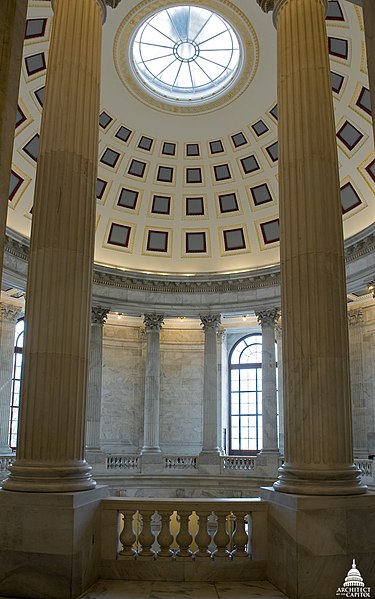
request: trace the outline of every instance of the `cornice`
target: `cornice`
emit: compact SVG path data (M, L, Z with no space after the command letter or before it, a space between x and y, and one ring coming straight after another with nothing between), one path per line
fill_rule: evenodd
M240 273L218 274L204 274L186 277L169 275L150 274L127 271L94 264L93 283L98 285L133 290L164 293L209 293L242 291L276 286L280 285L280 265ZM350 263L375 251L375 224L345 241L345 263ZM10 232L6 237L5 249L7 253L24 261L28 261L29 249L28 240L14 232Z

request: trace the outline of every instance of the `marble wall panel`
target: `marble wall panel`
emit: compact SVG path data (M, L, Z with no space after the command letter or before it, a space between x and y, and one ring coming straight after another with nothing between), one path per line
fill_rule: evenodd
M203 351L203 335L201 331L163 330L161 342L161 381L160 398L161 402L160 419L160 440L162 450L169 453L196 455L200 451L202 442L202 412L204 356Z
M139 327L105 326L103 344L103 377L101 423L101 443L102 449L109 452L136 453L142 444L143 434L143 407L144 385L145 345Z

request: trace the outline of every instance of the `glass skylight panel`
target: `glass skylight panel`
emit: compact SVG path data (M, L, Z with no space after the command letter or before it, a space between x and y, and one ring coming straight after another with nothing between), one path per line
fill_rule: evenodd
M230 25L221 16L210 11L196 6L177 6L162 10L152 15L140 26L135 35L132 46L132 56L134 68L139 78L150 90L167 99L182 102L187 102L203 100L224 90L235 78L239 70L240 62L240 47L238 37Z

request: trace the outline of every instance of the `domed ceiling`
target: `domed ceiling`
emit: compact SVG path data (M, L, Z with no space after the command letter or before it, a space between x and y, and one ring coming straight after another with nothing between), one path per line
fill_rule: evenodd
M149 93L138 80L129 63L129 46L132 36L142 21L162 8L179 5L161 0L137 3L123 0L115 10L109 9L103 33L100 132L95 259L98 263L135 271L185 274L242 271L274 264L279 261L277 111L276 94L276 34L270 14L264 14L254 0L235 2L209 0L198 5L216 11L233 27L240 40L243 56L242 69L229 90L202 102L174 102ZM331 0L327 19L340 174L341 195L345 238L355 234L373 222L375 211L375 167L364 36L361 9L345 0ZM49 1L29 0L29 4L9 200L8 227L25 236L30 235L36 162L53 12Z

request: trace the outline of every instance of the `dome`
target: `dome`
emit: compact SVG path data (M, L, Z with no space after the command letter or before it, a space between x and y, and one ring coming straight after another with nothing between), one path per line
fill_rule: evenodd
M133 41L168 10L187 12L186 3L149 0L129 0L108 13L103 29L99 157L96 197L97 206L95 260L97 264L135 272L184 276L212 273L223 275L271 267L279 262L278 177L278 119L276 85L276 34L271 15L264 14L256 2L210 0L199 4L202 24L209 13L219 20L231 41L230 52L238 53L238 66L229 64L228 71L217 76L223 87L216 92L215 76L196 102L188 98L196 89L185 80L182 98L173 98L171 87L166 95L149 85L136 70L132 53ZM349 2L330 0L327 18L333 101L335 110L344 234L346 238L356 235L372 223L375 210L375 158L369 100L369 89L361 8ZM49 1L29 0L28 16L16 127L7 226L26 238L30 236L36 165L53 12ZM190 39L176 36L173 48L183 64L189 64L198 51Z
M346 587L354 586L357 587L363 587L365 586L361 575L359 571L356 567L356 564L354 559L353 558L352 568L349 570L347 575L343 586Z

